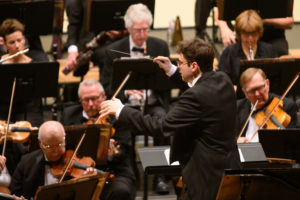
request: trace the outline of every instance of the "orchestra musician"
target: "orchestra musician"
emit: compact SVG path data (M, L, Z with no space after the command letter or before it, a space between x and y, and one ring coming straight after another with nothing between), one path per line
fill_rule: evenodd
M4 44L8 52L8 53L2 56L3 59L18 52L24 50L25 46L24 25L15 19L6 19L1 25L0 30L0 34L4 39ZM30 122L32 126L39 126L43 123L43 118L41 110L41 99L37 98L30 99L15 99L14 102L12 112L12 116L11 120L12 122L25 120ZM35 60L25 54L21 54L17 56L2 63L3 64L22 63L26 63L35 62ZM0 99L0 119L6 120L8 115L9 102L5 99Z
M229 76L233 83L236 89L239 79L240 71L239 73L240 65L240 60L251 60L259 58L272 58L277 57L277 54L273 48L271 44L266 43L259 40L262 35L264 31L263 26L263 21L256 11L252 10L246 10L237 16L235 26L236 36L237 42L234 44L228 46L224 49L220 58L219 63L218 69L225 72Z
M111 121L115 129L115 133L112 138L114 142L118 148L118 154L108 159L107 166L100 166L104 171L109 171L115 175L116 179L112 181L105 185L101 194L101 199L106 200L111 200L115 199L122 200L133 200L135 197L135 177L133 172L132 165L130 158L130 134L129 130L123 128L116 123ZM106 98L104 90L101 84L97 80L93 79L86 79L80 83L78 91L78 95L81 103L81 105L76 105L70 106L65 108L62 115L62 123L67 126L70 125L77 125L85 123L88 121L95 121L99 115L99 111L101 110L101 104Z
M265 74L261 69L257 68L249 68L241 74L240 80L240 84L242 88L245 98L241 99L237 101L237 114L238 118L237 127L237 134L240 132L248 117L251 109L257 100L256 113L261 110L265 109L270 103L274 97L281 98L277 95L269 92L270 88L270 82L267 78ZM289 125L285 128L295 128L297 125L297 107L296 103L292 100L288 98L283 98L283 109L291 118ZM245 129L241 136L238 140L239 143L248 142L252 136L256 131L259 127L255 121L255 114L253 114L250 119L248 124ZM258 142L258 136L257 133L251 142Z
M130 35L107 46L105 65L100 80L109 99L115 91L111 91L112 65L114 59L122 57L128 57L139 58L148 55L155 57L159 55L169 57L169 49L166 42L157 38L148 36L148 35L153 19L151 12L146 5L140 4L132 4L127 10L124 17L125 25ZM170 94L169 90L148 90L146 108L144 109L147 114L154 116L161 117L167 113L170 97ZM120 92L118 97L125 103L138 108L143 107L143 103L145 99L145 90L128 90ZM162 194L169 193L169 190L166 177L155 177L153 186L157 194ZM169 138L164 139L154 138L154 146L169 145ZM115 50L129 54L129 55L124 54L111 51L111 50Z
M60 122L54 121L47 121L42 124L39 129L38 136L39 143L40 149L27 154L23 156L17 167L14 172L10 186L11 193L17 196L23 196L27 199L33 198L35 194L38 187L40 186L58 183L59 178L54 176L50 168L65 155L65 133L64 128ZM89 167L84 171L82 175L93 174L97 173L96 169Z
M235 131L236 113L236 102L235 93L231 82L227 75L223 72L213 72L213 67L214 51L212 46L208 43L200 39L194 39L180 43L177 49L179 56L177 67L171 64L170 60L166 57L159 56L154 60L166 73L173 80L190 87L180 96L178 102L170 110L166 115L161 118L152 117L148 115L144 116L140 111L123 105L120 100L116 99L105 101L101 104L102 109L101 113L101 117L110 114L115 115L121 125L125 125L146 135L150 135L154 137L166 137L173 136L171 146L170 162L178 160L182 166L182 177L187 189L185 199L215 199L217 193L224 169L229 168L240 168L239 157L237 150Z

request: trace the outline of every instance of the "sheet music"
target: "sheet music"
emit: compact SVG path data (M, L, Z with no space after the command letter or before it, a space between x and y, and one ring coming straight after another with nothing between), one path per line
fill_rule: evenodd
M164 149L164 154L166 158L168 165L174 165L172 166L179 165L179 162L178 161L174 161L174 162L170 164L170 159L169 161L170 153L170 148L169 148L165 150Z

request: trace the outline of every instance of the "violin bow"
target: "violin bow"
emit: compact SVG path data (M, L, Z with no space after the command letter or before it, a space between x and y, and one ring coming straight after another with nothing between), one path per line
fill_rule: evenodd
M249 114L247 119L242 128L239 134L238 139L240 138L246 127L250 119L250 118L255 110L256 110L256 107L258 103L258 101L257 99L254 105L251 110L250 114Z
M132 71L130 71L123 80L122 82L112 97L111 100L115 98L118 94L120 91L124 86L130 77L132 73ZM99 116L95 122L96 125L98 122L99 122L101 114L100 116L99 114Z
M300 73L300 72L298 72L287 88L283 94L280 98L279 100L273 108L268 114L266 118L263 122L255 132L252 136L249 142L251 142L258 133L258 132L267 122L271 116L272 114L279 105L280 103L290 90L296 82L298 80Z
M81 145L86 135L86 130L85 130L81 137L79 142L76 147L74 152L71 158L68 162L67 166L64 172L59 181L60 184L63 180L67 172L70 167L73 160L79 149L79 148Z
M16 84L16 77L14 77L14 80L13 84L11 97L10 102L8 116L7 122L7 126L5 130L5 138L3 144L2 156L6 155L5 154L7 140L9 127L11 116L12 106L15 92Z

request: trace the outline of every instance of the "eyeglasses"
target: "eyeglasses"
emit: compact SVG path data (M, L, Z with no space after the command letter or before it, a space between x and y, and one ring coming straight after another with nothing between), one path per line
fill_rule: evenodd
M265 80L263 85L257 87L247 91L244 87L244 89L248 96L254 96L257 90L259 93L265 92L264 91L266 87L266 80Z
M65 147L65 142L61 143L60 143L56 145L47 145L41 144L42 148L46 150L55 149Z
M145 28L137 29L132 28L133 33L148 33L150 29L149 28Z
M100 95L98 96L94 96L85 98L81 98L80 101L84 103L89 103L89 101L92 101L93 103L99 99Z
M177 67L180 67L181 65L188 64L188 62L185 62L177 61Z

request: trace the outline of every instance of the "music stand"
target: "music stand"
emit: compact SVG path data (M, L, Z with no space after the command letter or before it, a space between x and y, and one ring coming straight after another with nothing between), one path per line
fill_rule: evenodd
M54 0L42 0L28 1L22 0L16 1L9 0L11 1L0 1L0 23L8 18L15 18L25 25L26 29L25 33L33 34L38 35L44 35L51 34L53 31L54 4Z
M251 67L260 68L264 71L267 77L270 81L270 91L277 94L283 94L283 93L287 88L290 83L296 75L300 70L300 58L268 58L264 59L246 60L241 60L240 63L240 74L247 69ZM300 94L300 81L298 80L288 93L294 95ZM241 90L239 84L238 86L238 90Z
M281 130L260 129L258 133L260 143L262 144L264 150L267 157L284 158L289 159L296 160L297 163L300 163L300 129L279 129Z
M155 0L93 0L90 7L91 12L89 17L90 19L91 20L87 22L87 30L91 32L97 33L101 31L108 30L121 30L125 29L124 20L124 16L126 12L126 11L130 5L138 3L142 3L146 5L148 7L154 17L154 12ZM100 19L106 19L104 20L98 20Z
M14 79L16 76L16 85L14 101L16 102L21 101L28 99L43 97L57 97L58 75L59 64L56 62L36 62L34 63L26 63L4 64L0 65L0 87L2 94L0 100L4 101L9 102L11 95L12 88Z
M111 88L113 91L117 89L121 83L128 73L128 72L133 71L130 77L126 83L123 89L143 89L164 90L168 90L177 87L173 83L167 76L163 70L158 67L158 64L154 63L152 59L142 58L131 58L128 57L124 58L118 58L113 61L113 71Z
M54 200L52 199L61 200L68 200L72 199L73 200L92 199L96 199L94 195L99 195L100 195L102 188L99 189L100 193L97 190L97 194L95 194L97 189L97 185L99 184L103 187L104 184L108 175L108 173L104 173L104 174L92 176L89 176L76 179L69 180L61 183L53 184L45 186L40 186L37 191L35 195L34 200Z
M295 199L299 198L300 192L300 186L299 182L300 174L300 169L284 168L279 169L263 169L241 170L225 170L224 174L222 178L216 200L236 200L240 199L255 200L259 199L270 200L276 199L279 200L291 199Z
M260 16L264 19L265 18L283 18L288 16L292 16L292 13L291 13L293 5L293 0L284 0L276 1L275 5L273 0L249 0L245 1L235 0L217 0L217 4L219 12L219 19L224 20L235 20L235 19L239 14L245 10L252 9L256 10Z

